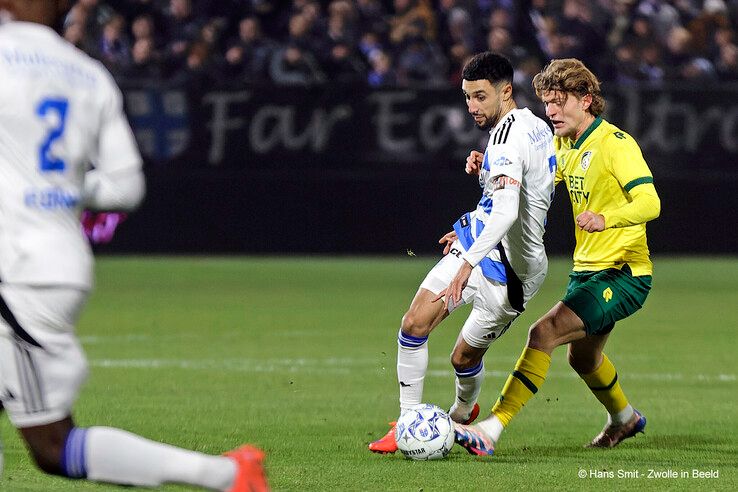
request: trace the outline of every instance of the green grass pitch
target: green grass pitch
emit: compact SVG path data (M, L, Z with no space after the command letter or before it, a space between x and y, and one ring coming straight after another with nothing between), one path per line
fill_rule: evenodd
M567 365L563 347L556 350L547 383L505 432L492 459L475 458L456 447L447 460L426 463L368 453L367 442L381 436L398 411L395 369L396 335L401 316L434 259L405 256L392 259L352 258L101 258L97 270L98 284L77 329L88 355L92 373L75 409L78 425L113 425L153 438L215 455L249 441L267 450L270 480L275 490L477 491L482 490L638 490L643 489L738 490L738 361L738 259L655 258L654 288L643 310L617 326L606 350L617 367L626 395L648 418L647 432L610 451L582 449L582 445L602 429L604 411ZM480 402L485 413L495 400L524 343L529 325L563 295L570 259L553 260L545 286L506 335L491 347L486 359L487 376ZM0 486L3 491L118 491L118 487L46 477L36 471L5 415L0 418L0 431L5 444L5 469ZM453 399L453 373L447 358L466 312L455 313L431 335L429 372L424 399L446 408ZM692 478L693 470L712 473L714 478ZM649 470L667 477L648 478ZM170 485L166 490L191 490Z

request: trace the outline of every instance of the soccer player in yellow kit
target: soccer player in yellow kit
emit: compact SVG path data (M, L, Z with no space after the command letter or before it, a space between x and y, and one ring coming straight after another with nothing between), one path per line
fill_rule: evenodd
M551 61L532 81L554 129L557 164L556 183L563 181L567 187L576 224L575 237L574 266L564 298L530 328L527 344L489 417L473 426L456 425L456 441L474 455L491 455L503 430L544 382L550 365L552 350L567 343L569 363L608 412L608 421L603 431L589 443L589 447L610 448L644 430L646 418L631 406L622 389L614 365L602 351L616 322L631 315L643 305L651 286L652 267L646 237L646 223L660 215L660 201L653 184L653 177L637 144L631 136L601 118L604 102L596 76L577 59L560 59Z

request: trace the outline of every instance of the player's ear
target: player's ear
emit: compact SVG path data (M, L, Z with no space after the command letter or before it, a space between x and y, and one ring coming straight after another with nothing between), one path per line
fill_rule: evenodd
M580 100L580 106L583 111L587 111L591 105L593 99L591 94L585 94Z
M513 97L512 96L513 88L511 83L507 82L502 86L502 90L503 100L506 101Z

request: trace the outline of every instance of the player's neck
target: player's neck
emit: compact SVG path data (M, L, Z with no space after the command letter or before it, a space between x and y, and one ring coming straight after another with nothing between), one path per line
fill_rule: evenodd
M595 116L588 112L587 112L584 119L577 129L576 133L572 139L575 143L579 139L582 134L588 129L595 120Z
M509 100L504 103L501 112L501 116L504 116L514 109L518 109L514 99L510 98Z
M496 121L493 126L494 127L499 124L508 113L513 110L518 108L515 102L512 98L507 101L503 103L500 110L499 115Z
M32 2L22 7L6 13L8 20L38 24L53 28L56 22L57 16L57 11L43 2Z

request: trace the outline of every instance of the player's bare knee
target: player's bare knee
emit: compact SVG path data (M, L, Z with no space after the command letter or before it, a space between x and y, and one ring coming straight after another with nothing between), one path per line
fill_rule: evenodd
M450 357L452 365L457 372L464 372L480 364L486 352L487 348L481 348L470 345L465 336L460 336L455 345Z
M64 444L55 442L51 439L41 442L27 443L32 457L39 469L48 474L57 475L62 475L61 458Z
M555 347L555 326L552 319L548 317L544 317L536 322L530 327L528 337L528 346L542 351L549 352Z
M456 371L461 371L473 367L476 363L475 358L470 355L459 350L454 350L451 355L451 362Z
M52 423L37 426L20 428L19 430L35 462L40 469L48 474L63 475L63 468L62 463L65 445L68 436L74 425L70 416L61 420Z
M427 337L431 330L431 324L426 321L421 319L414 311L409 311L402 317L401 330L404 334L416 337Z

